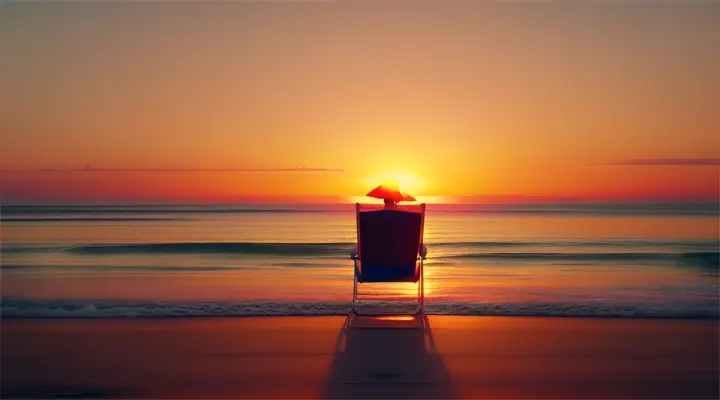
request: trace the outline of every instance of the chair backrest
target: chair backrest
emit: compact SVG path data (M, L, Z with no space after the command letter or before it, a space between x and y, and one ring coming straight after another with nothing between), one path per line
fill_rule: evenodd
M358 255L363 265L378 267L390 267L411 266L415 265L423 238L425 203L418 206L399 206L396 210L373 209L367 206L367 211L361 210L361 205L356 203L358 243Z

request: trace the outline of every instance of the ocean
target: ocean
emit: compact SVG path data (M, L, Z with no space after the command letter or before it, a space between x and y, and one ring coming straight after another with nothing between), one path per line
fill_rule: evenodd
M353 270L349 255L356 239L354 205L330 205L178 206L4 206L0 211L2 234L1 282L2 318L143 317L194 317L280 315L336 315L347 313L352 296ZM428 205L424 238L429 250L425 268L426 312L430 314L552 316L618 318L720 318L719 283L719 225L717 205ZM360 284L361 301L392 307L414 300L415 284Z

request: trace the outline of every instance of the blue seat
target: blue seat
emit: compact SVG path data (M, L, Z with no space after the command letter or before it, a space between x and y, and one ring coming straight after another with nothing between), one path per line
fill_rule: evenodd
M396 266L390 267L371 265L361 265L355 273L360 283L395 282L417 282L419 278L419 269L416 264L401 266Z

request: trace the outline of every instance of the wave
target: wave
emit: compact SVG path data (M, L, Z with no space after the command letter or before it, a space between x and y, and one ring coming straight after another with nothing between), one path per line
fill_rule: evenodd
M720 253L714 253L710 252L704 253L700 252L696 253L652 253L638 252L616 253L570 253L548 252L518 253L512 252L495 252L491 253L470 253L447 256L447 258L473 258L496 259L528 260L549 261L627 261L689 259L705 260L716 262L720 261Z
M29 271L52 270L57 270L78 272L83 271L123 271L130 272L134 271L163 272L209 272L261 270L265 271L274 268L269 266L151 266L129 265L101 265L97 266L93 265L36 265L4 264L0 266L0 270L5 271Z
M525 262L576 264L630 262L637 264L656 263L668 263L697 268L713 272L720 272L720 252L692 252L670 253L650 253L638 252L616 253L559 253L555 252L533 253L513 253L509 252L501 253L473 253L453 255L445 258L466 259L477 259Z
M508 247L539 246L546 247L550 246L565 247L629 247L633 248L638 247L659 247L666 248L669 246L679 246L697 248L704 248L715 249L720 246L720 239L692 239L688 240L680 239L640 239L622 238L620 239L575 240L558 240L536 241L523 240L507 241L472 241L448 242L432 244L432 246L464 247L469 248L498 247Z
M350 302L153 302L131 301L65 300L41 300L2 298L2 319L25 318L143 318L265 316L297 316L346 315L350 310ZM720 319L717 301L688 301L669 303L602 303L598 302L570 303L537 302L525 303L493 303L439 302L426 304L426 313L438 315L504 316L565 317L620 318L669 318ZM406 307L379 301L366 303L363 308L368 312L381 310L385 312L407 312Z
M303 256L334 256L346 258L354 245L347 243L160 243L156 244L99 246L83 246L67 249L67 251L80 254L163 253L164 254L181 253L245 254L250 255ZM585 252L471 252L435 257L430 256L430 259L454 258L459 259L478 259L519 261L558 262L573 262L577 263L629 261L638 262L665 261L676 262L711 268L720 267L720 252L681 252L677 253L667 252L658 253L646 252L599 253Z
M80 254L112 254L135 253L161 253L165 254L182 253L212 253L221 254L225 253L236 254L267 255L329 255L348 254L353 245L349 243L274 243L252 242L187 242L185 243L153 243L118 245L89 245L66 248L65 251Z
M461 242L428 244L430 260L453 259L501 260L525 262L558 262L573 263L629 261L634 262L671 262L707 268L720 268L720 254L717 250L718 242L711 240L697 240L693 241L587 241L551 242L493 241ZM354 244L338 242L334 243L281 243L259 242L171 242L169 243L99 244L79 245L67 247L27 246L3 246L2 251L6 253L26 253L59 251L82 255L162 254L217 254L347 258ZM626 252L610 251L532 251L539 247L562 250L575 249L582 246L604 249L614 249L628 247L653 248L646 251L630 251ZM489 251L493 248L524 248L531 251ZM433 257L433 249L437 249L437 255Z
M182 221L188 219L180 218L152 217L63 217L41 218L1 218L0 222L5 223L21 222L24 223L36 223L59 222L141 222L164 221Z
M3 213L9 215L59 215L71 213L76 214L160 214L222 214L235 213L239 214L248 213L308 213L341 211L348 212L354 212L353 206L337 207L339 206L325 207L279 206L239 207L187 206L3 206Z
M285 270L288 268L311 268L318 269L334 266L331 264L316 262L298 262L290 261L288 262L275 262L271 264L258 264L248 263L219 266L215 265L192 265L188 266L178 265L57 265L35 264L0 264L0 271L35 271L48 270L78 272L89 271L123 271L130 272L134 271L163 272L212 272L235 271L254 271Z
M52 246L18 245L6 245L1 248L5 252L30 252L63 251L78 253L208 253L216 252L227 253L272 254L317 254L346 253L356 245L352 242L190 242L146 242L144 243L110 244L84 244L66 247ZM623 239L621 240L573 241L471 241L426 243L430 249L453 249L468 250L477 248L532 247L596 247L600 248L615 247L658 247L663 249L673 246L696 249L717 249L720 244L717 240L651 240ZM479 252L471 254L483 255L488 253Z

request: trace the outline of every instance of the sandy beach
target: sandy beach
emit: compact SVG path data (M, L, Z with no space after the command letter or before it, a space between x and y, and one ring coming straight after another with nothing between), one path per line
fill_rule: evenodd
M669 320L430 316L425 320L359 318L352 321L353 328L343 329L348 321L343 317L251 317L243 318L2 320L2 397L146 398L719 398L718 323L714 320Z

